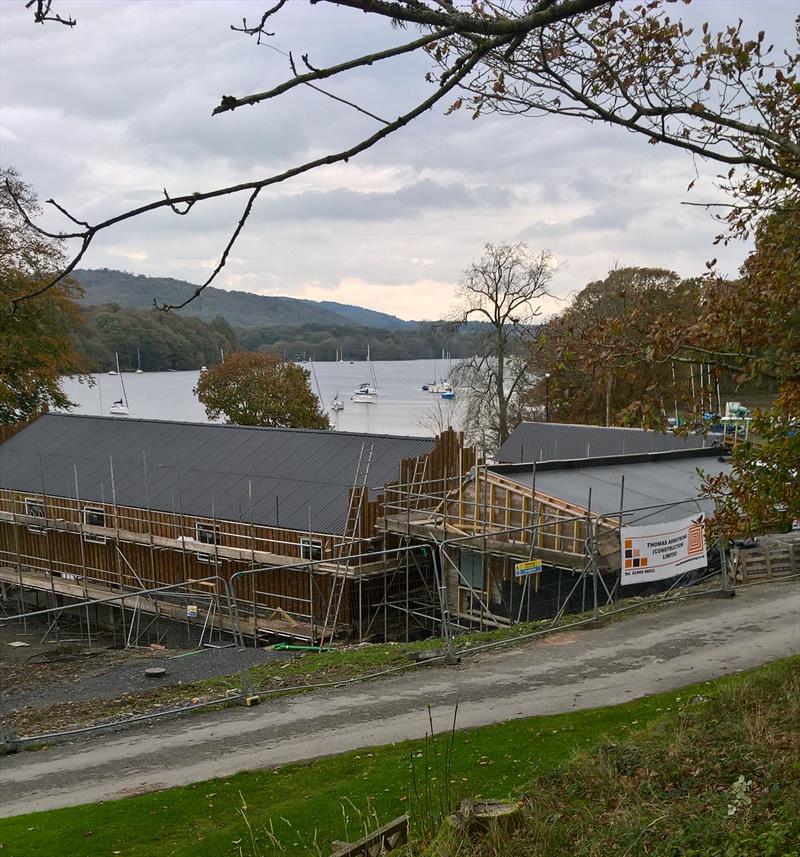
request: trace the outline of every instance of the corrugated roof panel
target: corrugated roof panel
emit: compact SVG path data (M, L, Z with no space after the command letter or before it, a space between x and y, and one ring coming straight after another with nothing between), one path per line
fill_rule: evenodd
M619 514L623 474L625 478L623 500L626 523L656 523L684 518L698 511L711 515L714 511L712 502L699 496L702 480L697 469L713 474L730 472L731 464L712 455L702 458L679 458L661 461L620 462L613 464L537 471L535 475L535 491L587 508L590 487L592 512L604 515ZM516 473L503 472L503 476L529 488L534 484L533 469ZM646 507L650 507L648 511L632 512Z
M514 430L497 452L496 461L509 463L572 459L667 451L703 447L703 437L698 435L679 437L673 434L633 428L610 427L534 422L524 422Z
M314 530L339 534L344 527L348 503L347 489L352 486L360 449L365 446L365 463L370 447L374 447L368 482L374 492L398 478L399 461L431 451L433 439L308 430L274 429L58 414L47 414L0 446L0 486L34 494L42 491L42 473L46 492L55 496L75 496L74 466L77 470L81 500L112 502L111 458L113 462L115 498L120 505L140 506L163 510L211 518L212 508L219 519L249 520L248 479L253 483L252 511L254 524L306 530L310 506Z

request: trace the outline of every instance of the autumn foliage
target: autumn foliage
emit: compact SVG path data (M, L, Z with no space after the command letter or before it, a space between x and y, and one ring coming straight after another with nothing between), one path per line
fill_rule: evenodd
M205 371L201 374L194 392L205 407L208 418L214 420L224 417L228 422L248 426L329 429L328 417L321 411L319 398L310 389L308 372L294 363L283 361L273 354L262 352L238 352L226 357L223 363Z
M0 424L14 423L34 416L50 407L66 408L71 404L58 385L61 375L81 372L82 362L70 334L80 318L80 310L75 300L80 294L79 286L66 279L45 293L15 305L14 300L37 289L63 264L64 255L61 240L40 234L25 222L8 191L9 184L19 199L23 200L28 211L36 213L39 209L35 194L14 169L2 169L0 173Z

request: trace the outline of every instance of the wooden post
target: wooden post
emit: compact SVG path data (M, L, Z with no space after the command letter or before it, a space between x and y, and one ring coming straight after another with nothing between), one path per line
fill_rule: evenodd
M78 517L80 551L82 572L83 594L84 600L88 600L88 594L86 582L86 565L85 548L83 528L83 513L81 506L77 469L77 465L73 463L73 468L77 509Z
M25 617L23 590L23 578L18 529L18 525L16 521L16 515L15 506L16 500L12 498L12 524L17 562L17 570L19 582L19 595L20 611L23 615L23 632L27 635L27 621Z

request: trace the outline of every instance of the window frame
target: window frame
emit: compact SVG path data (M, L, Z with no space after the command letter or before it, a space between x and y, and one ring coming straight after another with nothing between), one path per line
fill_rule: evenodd
M106 517L107 519L106 510L97 507L85 506L82 510L82 516L83 526L98 526L107 527ZM84 541L89 543L104 544L107 542L107 537L90 533L84 533ZM92 513L101 516L103 520L102 524L93 523L87 520L87 513Z
M488 570L485 556L482 551L477 551L467 548L459 548L459 554L457 584L457 606L459 611L467 614L476 610L475 599L488 600L487 586ZM476 581L478 571L480 575L480 581ZM466 568L468 562L470 567Z
M322 561L324 548L322 539L305 536L300 538L299 546L300 552L300 558L312 562L317 562Z
M40 518L45 522L47 519L45 504L45 500L33 497L24 497L24 513L26 517L35 517ZM41 526L37 526L32 524L27 524L27 530L32 533L41 534L45 534L47 531L46 523ZM41 509L41 513L35 513L30 510L33 505Z
M222 532L219 524L201 522L195 521L195 540L199 543L210 547L219 548ZM196 552L195 557L198 562L209 565L217 565L219 561L218 551L216 550L212 553ZM201 536L202 533L206 537Z
M219 547L220 546L221 529L220 525L211 523L195 522L195 540L201 544ZM212 536L211 540L201 537L201 533Z

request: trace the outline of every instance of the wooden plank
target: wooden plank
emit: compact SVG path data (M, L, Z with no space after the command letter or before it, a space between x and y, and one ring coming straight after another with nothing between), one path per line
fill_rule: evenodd
M378 857L383 854L387 854L408 842L409 816L403 815L386 824L354 843L334 843L334 850L330 857Z

